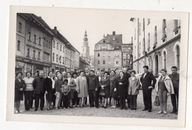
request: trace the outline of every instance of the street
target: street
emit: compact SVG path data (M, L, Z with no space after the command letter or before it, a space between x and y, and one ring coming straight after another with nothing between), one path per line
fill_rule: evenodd
M132 118L141 118L160 119L177 119L177 115L175 114L171 114L172 109L171 100L169 96L168 98L167 113L166 115L162 114L157 114L157 113L159 110L159 108L153 105L153 108L151 113L150 113L147 111L142 111L143 107L143 103L142 92L141 90L139 96L138 94L137 106L138 106L137 110L129 110L131 109L125 110L120 110L119 108L113 109L109 107L107 109L101 108L103 107L97 108L90 108L89 106L82 108L77 108L79 107L67 109L51 110L42 110L44 111L39 110L35 112L34 110L28 111L27 112L23 111L24 112L20 114L30 114L47 115L55 115L74 116L84 116L103 117L113 117ZM21 110L24 110L23 102L22 100ZM153 100L154 102L155 95L153 91Z

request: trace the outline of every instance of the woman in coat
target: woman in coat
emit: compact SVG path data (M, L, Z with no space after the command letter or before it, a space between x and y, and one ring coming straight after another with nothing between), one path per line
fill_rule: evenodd
M119 74L119 76L117 80L117 86L116 84L117 88L117 94L120 100L120 108L122 109L126 109L125 106L125 101L127 93L126 89L127 90L126 86L127 88L127 80L124 74L124 72L120 71Z
M84 107L85 105L85 100L84 100L87 96L88 98L88 91L87 84L87 80L83 71L81 71L80 74L79 78L78 76L76 83L77 81L77 88L78 96L80 99L80 107Z
M110 81L108 75L107 71L106 73L105 71L104 76L102 76L100 81L101 91L105 92L104 93L104 106L103 104L104 108L107 108L107 102L109 97L110 85Z
M155 89L159 97L160 105L160 111L157 113L160 114L162 113L167 114L167 96L168 92L170 94L174 94L174 90L173 85L171 78L167 75L167 70L165 69L161 69L161 74L158 78L156 84Z
M21 113L20 108L20 100L23 100L23 91L25 88L25 84L23 80L22 79L22 73L20 72L16 75L15 84L15 109L16 109L15 113Z
M137 95L139 94L139 90L140 84L139 79L135 76L136 72L137 71L133 70L131 72L131 77L129 79L129 84L128 95L130 95L130 104L131 110L136 110L137 108Z
M117 92L116 83L117 79L116 74L114 70L113 69L110 73L110 91L111 105L112 108L116 108L116 100Z

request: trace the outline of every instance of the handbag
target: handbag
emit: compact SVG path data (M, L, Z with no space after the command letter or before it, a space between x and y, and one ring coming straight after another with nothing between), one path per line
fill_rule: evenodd
M155 98L154 105L156 106L160 106L159 96L156 96Z

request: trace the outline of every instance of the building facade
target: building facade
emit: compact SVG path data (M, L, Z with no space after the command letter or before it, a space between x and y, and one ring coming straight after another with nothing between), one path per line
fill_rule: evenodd
M52 43L51 45L53 35L50 28L49 27L41 18L33 14L20 13L18 14L17 15L17 25L18 23L17 32L17 45L18 47L16 53L16 72L18 69L18 65L19 67L21 72L25 73L28 71L34 73L40 70L44 70L46 74L50 70L51 64L51 50ZM19 47L19 41L20 43L20 49L18 49ZM21 33L22 35L23 38L21 38Z
M79 70L83 70L83 72L86 68L90 68L90 65L81 57L80 56L79 63Z
M88 63L90 63L91 58L90 60L91 57L90 56L90 49L88 41L87 32L86 30L85 32L83 42L82 48L82 52L81 57Z
M122 44L122 56L123 54L122 59L122 66L128 69L132 69L133 67L133 54L132 56L133 50L133 44L131 43L129 44Z
M160 70L164 68L167 69L168 73L171 73L171 67L173 66L177 66L179 70L180 68L180 41L181 35L180 31L181 27L180 20L176 19L158 19L134 18L129 19L133 22L134 31L133 38L133 67L137 72L138 73L142 73L143 71L143 67L144 65L148 65L150 69L151 72L157 77L160 71Z
M121 49L122 41L122 34L116 34L114 30L112 34L112 35L107 34L109 35L103 37L99 42L95 44L94 55L94 64L95 70L104 70L108 71L117 69L121 69L122 67L122 53Z

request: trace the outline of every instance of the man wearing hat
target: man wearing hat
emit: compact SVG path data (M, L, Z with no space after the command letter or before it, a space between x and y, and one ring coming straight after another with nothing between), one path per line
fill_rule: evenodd
M88 82L89 80L88 85L88 89L89 99L90 107L94 107L94 105L97 109L99 106L98 101L98 97L97 93L99 86L99 80L97 76L95 75L94 70L91 70L90 72L90 76L88 78Z

